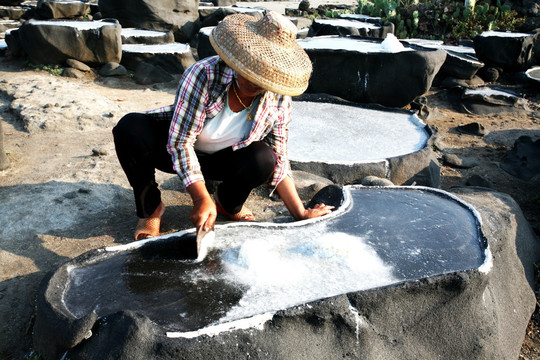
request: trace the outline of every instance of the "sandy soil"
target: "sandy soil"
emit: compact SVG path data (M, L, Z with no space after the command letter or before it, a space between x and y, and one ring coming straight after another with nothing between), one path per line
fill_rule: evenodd
M35 293L44 275L69 259L95 248L131 242L133 229L136 222L132 193L115 155L111 132L112 126L127 112L147 110L173 102L177 81L148 87L136 85L130 78L101 78L90 73L86 79L69 79L26 68L22 61L0 57L0 120L3 126L4 149L9 155L11 166L0 175L0 359L18 359L30 355ZM454 168L441 163L442 189L464 185L470 176L477 174L491 181L495 190L510 194L517 200L535 231L540 234L540 179L524 182L504 172L498 165L519 135L540 136L540 94L519 76L510 76L502 80L501 84L519 93L529 100L530 112L481 116L459 113L451 106L445 90L433 89L426 96L431 115L429 123L439 130L441 157L444 151L475 159L479 165L469 169ZM174 175L157 173L167 207L162 232L171 232L192 227L187 218L191 208L189 198ZM283 214L285 210L280 202L271 202L260 192L252 195L248 203L260 220ZM538 311L529 326L521 355L523 359L540 359L540 339ZM480 137L460 134L455 129L456 125L477 122L483 125L490 134Z

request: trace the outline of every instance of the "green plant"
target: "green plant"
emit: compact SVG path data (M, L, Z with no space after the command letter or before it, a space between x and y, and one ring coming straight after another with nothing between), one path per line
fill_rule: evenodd
M63 69L60 65L54 64L42 64L36 65L28 62L28 66L32 67L35 71L46 71L53 75L58 76L62 74L63 70Z
M517 17L517 13L508 6L503 4L498 0L496 6L485 2L476 3L472 0L467 1L467 3L451 1L405 0L358 0L357 13L380 17L384 23L393 23L395 27L395 34L400 38L418 37L428 39L439 39L450 43L462 39L471 39L483 31L492 30L515 30L524 22L523 18Z

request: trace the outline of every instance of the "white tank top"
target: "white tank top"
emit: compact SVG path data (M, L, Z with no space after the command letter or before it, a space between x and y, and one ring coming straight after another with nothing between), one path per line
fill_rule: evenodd
M247 108L237 113L233 112L228 105L228 95L226 93L224 107L214 118L206 120L202 132L198 135L194 146L196 150L210 154L231 146L243 140L248 136L252 126L252 121L247 120Z

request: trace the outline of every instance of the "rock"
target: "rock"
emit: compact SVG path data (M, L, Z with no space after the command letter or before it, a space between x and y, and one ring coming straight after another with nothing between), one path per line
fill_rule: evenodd
M478 161L475 160L470 158L461 157L455 154L444 154L443 157L443 161L449 165L454 167L463 168L471 168L479 165Z
M198 11L199 13L200 28L211 27L215 26L228 15L240 13L249 15L259 19L263 17L266 10L263 8L237 7L207 7L201 6Z
M490 181L479 175L475 174L470 177L466 180L466 186L482 187L492 189L494 188L493 184Z
M463 134L478 136L482 137L486 134L484 126L476 122L472 122L474 123L462 124L464 125L458 125L456 128L457 131Z
M62 76L71 78L75 78L80 79L85 77L85 73L82 71L78 69L70 67L66 67L68 68L64 68L62 72Z
M358 183L364 186L394 186L394 184L389 180L384 178L380 178L375 176L367 176L363 178L358 182Z
M8 168L10 163L9 159L6 154L4 147L4 135L2 121L0 121L0 171L4 170Z
M93 149L92 150L92 155L95 156L105 156L109 155L108 151L106 149L100 148L95 148Z
M465 79L449 77L444 78L444 79L439 85L439 87L443 88L464 87L473 87L480 86L485 84L483 80L479 77L478 76L474 76L473 78L469 80Z
M66 265L44 281L38 293L33 347L47 360L59 357L68 349L66 356L73 360L84 359L176 359L180 354L183 359L219 358L234 359L257 356L280 359L336 359L344 357L374 359L511 359L517 358L523 341L523 335L536 304L534 292L534 264L540 260L539 243L518 206L508 195L474 188L458 188L451 195L468 202L462 206L472 206L482 220L480 225L487 249L485 262L479 267L366 290L356 291L304 303L268 314L254 317L252 325L238 323L221 329L210 326L200 331L170 333L139 311L124 310L92 318L73 321L74 315L61 313L61 295L53 291L64 285L69 276ZM71 264L106 255L95 250L75 260ZM83 338L91 327L93 335L70 350L65 346ZM334 198L340 187L332 187L318 201ZM131 284L137 292L135 281Z
M81 1L64 1L42 0L38 0L35 10L35 19L76 19L84 17L90 13L90 6L87 2Z
M127 68L134 71L142 61L159 67L171 74L182 74L185 70L196 62L194 57L188 44L176 43L171 43L167 44L143 45L124 45L122 49L122 64Z
M170 43L174 42L174 34L170 31L156 31L141 29L135 29L122 29L122 44L159 44Z
M22 46L26 53L35 64L63 64L69 59L75 59L91 65L100 65L109 62L119 62L121 57L120 25L116 22L107 21L99 22L29 20L22 25L17 32Z
M146 62L140 62L135 71L134 80L137 84L144 85L148 85L158 83L169 82L175 79L167 72L160 67Z
M383 39L387 38L387 34L393 34L394 30L394 26L393 23L382 24L382 22L378 24L362 21L358 21L354 19L319 19L315 18L309 28L308 37L312 37L330 35L337 35L342 37L347 36L358 36L370 38Z
M83 72L87 72L91 71L91 68L87 65L82 62L79 61L74 59L67 59L66 62L66 64L70 67L78 70Z
M109 62L101 67L99 70L99 74L102 76L120 76L127 75L128 73L127 69L122 65L118 63L114 62Z
M307 93L324 93L340 97L347 100L360 103L373 103L391 107L403 107L428 91L437 73L446 59L446 52L442 50L419 50L407 51L399 41L394 47L406 50L394 51L391 44L387 50L382 41L351 38L327 37L316 37L297 40L300 45L305 49L313 64L313 70Z
M0 0L0 6L17 6L22 4L25 0Z
M301 0L299 4L298 9L301 11L306 11L310 9L310 2L307 0Z
M9 51L13 57L25 57L26 55L25 51L22 45L19 37L18 30L14 29L13 30L7 31L5 35L5 40Z
M507 152L505 159L500 164L501 168L510 174L525 181L528 181L540 175L540 138L534 140L529 136L520 136L515 142L513 148Z
M23 6L0 6L0 19L4 19L17 20L21 19L27 11L28 11L29 7Z
M493 31L488 31L479 35L474 38L475 50L478 58L489 66L497 66L509 71L521 71L525 70L532 64L533 52L534 35L525 33L516 33Z
M503 89L500 90L496 87L491 87L486 86L475 88L455 88L456 94L455 107L460 111L470 114L486 115L491 114L505 114L503 113L527 114L531 111L527 100L517 95Z
M492 82L496 82L499 78L502 71L502 69L495 67L485 67L479 71L479 75L484 81L494 83Z
M101 14L104 18L113 18L118 19L123 28L137 28L153 30L172 31L176 42L189 43L198 30L195 26L198 16L198 1L194 0L141 0L137 1L127 0L99 0L99 7Z

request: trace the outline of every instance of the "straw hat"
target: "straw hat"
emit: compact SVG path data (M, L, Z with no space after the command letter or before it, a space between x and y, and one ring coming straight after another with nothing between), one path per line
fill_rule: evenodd
M267 90L284 95L299 95L306 90L312 69L311 61L306 53L296 41L297 27L283 16L272 11L259 20L250 15L242 14L229 15L214 28L210 36L211 44L219 56L241 76Z

